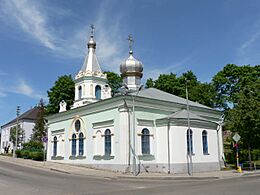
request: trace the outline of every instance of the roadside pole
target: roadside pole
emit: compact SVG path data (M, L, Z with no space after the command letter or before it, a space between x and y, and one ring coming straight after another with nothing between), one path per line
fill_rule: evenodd
M44 148L43 155L44 155L43 158L44 164L46 160L46 151L47 147L48 137L46 136L42 138L42 140L44 144Z
M15 134L16 132L15 137L15 145L13 145L13 158L17 157L16 156L16 152L18 144L18 135L19 121L20 110L20 106L17 106L16 115L17 113L16 124L16 130Z
M236 143L235 147L236 145L236 155L237 169L238 172L242 173L242 170L240 165L239 164L239 153L238 146L238 142L240 139L241 138L239 134L238 133L234 133L236 134L232 137L233 139Z

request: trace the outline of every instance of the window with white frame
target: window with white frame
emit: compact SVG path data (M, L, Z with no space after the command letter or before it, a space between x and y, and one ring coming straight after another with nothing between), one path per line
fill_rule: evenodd
M81 155L81 157L84 153L84 136L82 132L79 134L79 155Z
M72 143L71 147L72 146L71 150L72 148L71 152L71 155L74 156L76 155L76 134L73 134L72 137L71 145Z
M207 135L207 131L204 130L202 133L202 140L203 150L203 154L206 155L208 154L208 144Z
M193 154L193 131L190 129L188 129L186 135L187 133L187 153L189 154Z
M95 88L95 93L96 99L99 99L97 100L101 99L101 88L98 84Z
M80 100L82 97L82 87L80 85L78 88L78 99Z
M105 133L104 137L105 135L105 141L104 139L105 143L105 155L109 155L107 156L111 155L111 131L108 129L106 129Z
M53 141L53 156L56 157L57 155L57 144L58 140L57 142L57 138L58 137L54 136Z
M141 138L141 144L142 154L150 154L150 131L146 128L145 127L142 131Z

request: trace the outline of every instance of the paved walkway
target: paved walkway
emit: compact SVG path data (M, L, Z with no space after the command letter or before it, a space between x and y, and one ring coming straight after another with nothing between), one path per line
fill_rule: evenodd
M199 179L203 180L214 179L221 179L228 178L239 177L247 175L253 175L260 174L260 170L250 172L248 171L243 171L243 173L239 173L235 170L221 171L208 172L198 173L194 173L192 177L187 174L177 174L155 173L142 173L137 176L134 176L130 173L112 172L114 171L95 169L84 166L68 164L49 162L35 161L28 159L14 158L0 155L0 161L9 162L9 163L18 164L23 166L49 170L50 171L55 171L70 174L82 175L94 177L109 178L133 179L147 179L180 180L190 180Z

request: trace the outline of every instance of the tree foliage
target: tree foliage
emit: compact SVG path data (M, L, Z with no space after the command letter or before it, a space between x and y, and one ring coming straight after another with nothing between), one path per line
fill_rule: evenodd
M248 66L250 65L242 66L238 66L234 64L227 64L226 66L213 77L212 82L214 88L217 93L216 100L216 107L217 107L223 110L227 110L234 107L238 102L239 100L239 95L240 91L244 89L250 80L250 82L253 82L260 78L259 77L260 66Z
M70 106L73 105L74 98L75 94L75 84L71 76L72 75L65 75L59 77L52 88L48 91L47 91L49 99L49 103L47 106L47 113L50 114L57 113L59 110L59 104L63 99L67 104L67 110L70 109Z
M186 96L186 81L189 94L189 99L193 101L198 102L207 106L213 107L214 106L214 102L215 94L214 89L212 85L207 83L201 83L197 78L195 74L191 71L186 71L188 72L184 73L179 77L177 77L177 75L172 73L168 74L161 74L158 78L158 79L154 81L150 78L147 80L146 84L146 88L153 87L172 94L181 97L185 98Z
M107 74L108 83L111 88L112 96L114 96L118 91L118 90L122 85L122 78L116 73L109 71L103 73Z
M37 142L42 142L42 138L47 135L47 132L46 121L44 117L46 112L43 100L41 99L38 105L38 109L39 109L35 123L35 125L32 131L32 133L31 140Z
M260 149L260 90L260 66L248 66L250 65L243 66L239 66L232 64L227 64L223 69L215 75L212 81L214 87L217 92L216 101L216 106L221 109L225 111L226 118L225 119L225 129L231 130L233 132L237 132L241 137L240 144L241 148L248 149L248 158L251 163L251 153L252 149Z
M17 137L18 144L19 146L22 142L23 144L24 138L25 131L20 127L22 126L18 125L18 128ZM13 126L15 127L11 127L10 132L10 141L14 144L12 145L16 145L16 134L17 126Z

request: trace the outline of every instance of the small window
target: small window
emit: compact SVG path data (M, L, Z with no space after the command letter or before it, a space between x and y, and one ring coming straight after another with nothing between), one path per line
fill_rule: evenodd
M191 129L189 130L187 130L187 153L189 154L193 154L193 133Z
M55 136L53 140L53 156L56 157L57 155L57 137Z
M107 156L111 155L111 132L108 128L105 132L105 155L109 155Z
M80 133L79 136L79 155L83 155L84 153L84 137L83 133Z
M208 146L207 135L207 131L204 130L202 133L202 140L203 150L203 154L206 155L208 154Z
M141 140L142 154L150 154L150 135L149 130L145 128L145 129L142 130Z
M99 99L97 100L101 99L101 88L98 84L95 88L95 93L96 99Z
M82 87L80 85L78 88L78 99L81 99L82 97Z
M75 156L76 154L76 136L74 133L72 136L72 156Z
M75 130L78 131L80 130L81 126L81 124L79 120L76 120L75 123Z

